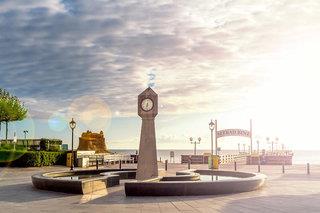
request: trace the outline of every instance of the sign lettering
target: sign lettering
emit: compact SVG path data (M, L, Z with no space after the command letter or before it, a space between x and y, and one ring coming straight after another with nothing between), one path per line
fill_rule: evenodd
M217 136L216 136L217 138L229 136L236 136L249 137L250 139L251 133L250 135L250 131L241 129L223 129L225 130L221 130L217 131Z

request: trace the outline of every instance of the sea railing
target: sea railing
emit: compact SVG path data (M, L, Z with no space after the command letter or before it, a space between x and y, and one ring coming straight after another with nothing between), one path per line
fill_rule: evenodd
M221 155L220 158L220 164L230 164L235 162L242 163L242 162L244 163L246 162L246 158L248 155L248 153L241 153L237 154L231 154Z
M293 151L289 150L278 150L274 151L269 151L265 152L265 155L280 156L293 156Z
M114 164L121 161L121 162L126 163L134 163L134 158L130 156L132 155L126 154L111 154L107 155L104 155L104 163L108 165L110 164Z
M239 154L232 154L220 155L219 158L219 164L230 164L236 161L240 163L244 163L246 162L246 158L248 155L248 153L241 153ZM191 164L208 164L209 160L209 155L205 154L203 155L181 155L181 163L189 163L189 160Z
M81 153L77 152L77 154L76 158L81 161L78 162L87 161L89 166L100 165L108 165L124 163L134 163L134 158L127 154L102 154L104 153L98 154L94 154L94 151L90 152L91 151L82 151Z

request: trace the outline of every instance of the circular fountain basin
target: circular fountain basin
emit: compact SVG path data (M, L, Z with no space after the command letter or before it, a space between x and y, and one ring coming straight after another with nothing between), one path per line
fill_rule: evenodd
M199 195L208 195L234 193L256 190L263 186L266 181L266 176L262 174L241 172L210 170L188 170L177 172L175 176L168 176L142 181L125 182L125 192L127 196L176 196ZM119 184L120 179L135 179L136 173L136 169L125 169L121 170L115 169L103 169L99 170L82 170L72 171L52 172L37 174L32 176L32 181L34 186L39 189L80 194L86 194L105 189Z
M35 187L39 189L62 192L80 194L88 194L96 191L105 190L106 188L114 186L119 184L120 179L135 179L136 169L125 169L121 170L111 169L102 169L100 170L81 170L69 171L51 172L36 174L32 176L32 182Z
M165 177L156 182L145 181L125 183L125 191L127 196L179 196L202 195L210 195L221 194L236 193L257 190L265 184L267 177L263 174L240 172L227 171L209 170L185 170L187 171L177 172L175 176Z

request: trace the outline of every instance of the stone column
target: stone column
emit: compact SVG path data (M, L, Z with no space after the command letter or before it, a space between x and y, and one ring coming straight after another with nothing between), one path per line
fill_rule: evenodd
M142 120L142 124L140 140L139 155L138 161L138 165L136 177L137 180L144 180L158 177L157 155L156 146L155 127L154 118L143 118Z

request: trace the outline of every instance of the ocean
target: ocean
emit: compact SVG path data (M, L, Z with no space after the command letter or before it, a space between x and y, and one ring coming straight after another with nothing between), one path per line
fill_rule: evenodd
M313 164L320 164L320 150L294 150L293 153L294 153L293 160L293 164L304 164L308 163ZM167 149L169 150L157 150L157 157L159 161L161 157L161 161L168 160L170 163L170 152L173 151L174 153L174 162L176 163L180 163L181 161L181 155L187 155L192 154L195 152L192 150L171 150ZM130 154L135 154L137 150L111 150L112 152ZM223 155L228 154L236 154L239 152L236 150L224 150L219 153ZM210 153L210 150L197 150L197 154Z

